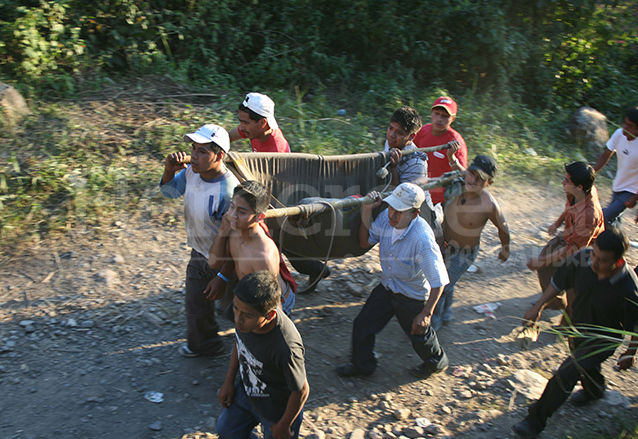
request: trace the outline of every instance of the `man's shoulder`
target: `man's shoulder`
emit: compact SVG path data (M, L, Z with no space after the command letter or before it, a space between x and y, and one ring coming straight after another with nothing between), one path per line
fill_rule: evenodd
M414 242L416 244L426 242L434 241L435 239L434 234L431 228L427 222L421 216L417 216L411 223L407 232L407 233Z

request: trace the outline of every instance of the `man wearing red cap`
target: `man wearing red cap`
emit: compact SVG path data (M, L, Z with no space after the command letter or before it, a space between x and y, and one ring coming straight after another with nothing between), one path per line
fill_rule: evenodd
M418 148L423 148L441 145L454 141L459 142L457 146L446 153L437 151L432 153L428 153L428 176L432 178L439 177L445 173L454 170L464 170L467 166L467 148L463 137L451 127L457 113L457 103L449 97L444 96L436 99L431 109L431 123L423 126L413 141ZM444 202L443 188L430 190L433 205Z

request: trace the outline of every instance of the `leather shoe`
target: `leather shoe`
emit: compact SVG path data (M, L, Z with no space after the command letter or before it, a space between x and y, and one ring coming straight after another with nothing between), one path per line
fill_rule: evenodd
M585 390L582 389L572 394L570 401L574 406L584 406L597 399L598 399Z
M317 280L319 277L319 273L315 276L310 276L308 282L302 290L298 290L297 294L301 295L305 295L314 292L320 280L328 277L331 273L331 271L327 265L326 266L321 277L318 282Z
M535 428L529 420L530 419L526 418L525 419L513 425L511 429L515 434L522 438L529 439L537 438L542 431L542 429Z
M423 379L427 379L433 375L441 373L445 371L448 367L441 369L429 369L421 365L417 366L417 367L410 369L410 373L415 377Z
M361 376L365 375L369 375L371 374L364 373L359 370L351 363L344 363L337 366L335 370L337 374L343 377Z

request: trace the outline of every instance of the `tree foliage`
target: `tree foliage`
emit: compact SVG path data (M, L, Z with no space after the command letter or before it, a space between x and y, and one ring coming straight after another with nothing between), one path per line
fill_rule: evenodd
M450 90L496 90L538 107L581 105L587 104L615 110L628 104L626 96L635 95L638 59L638 12L631 1L596 2L589 0L461 0L447 3L430 0L190 0L106 0L102 2L5 0L0 6L0 71L6 79L73 90L77 78L93 73L132 73L167 72L181 79L241 87L287 88L295 85L361 91L406 82L415 86L443 85Z

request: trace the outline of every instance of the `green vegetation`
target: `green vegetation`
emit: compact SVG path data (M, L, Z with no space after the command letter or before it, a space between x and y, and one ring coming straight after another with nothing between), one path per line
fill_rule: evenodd
M35 113L20 126L0 130L0 240L88 226L97 229L117 213L152 214L163 157L180 146L181 134L209 121L233 128L236 108L245 91L267 92L277 102L277 117L294 151L333 154L380 150L389 116L399 105L414 105L427 120L431 102L442 93L453 95L461 107L454 127L464 135L472 155L481 152L497 157L505 176L539 180L556 173L563 163L585 155L565 137L564 124L573 109L587 104L604 112L612 122L618 122L626 106L633 105L638 87L638 12L631 1L545 0L465 0L443 4L431 1L325 0L268 1L204 0L199 2L172 0L108 0L94 4L75 0L0 0L0 81L12 84L28 98ZM337 109L347 109L346 117L337 116Z

